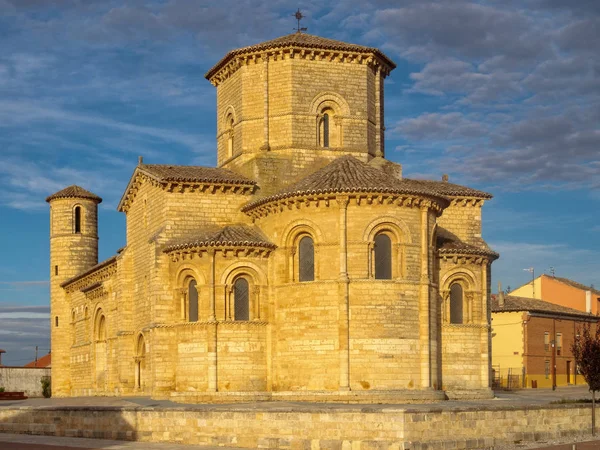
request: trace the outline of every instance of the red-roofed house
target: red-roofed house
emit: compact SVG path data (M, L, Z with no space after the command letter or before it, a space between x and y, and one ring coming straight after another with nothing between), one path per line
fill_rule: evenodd
M46 368L50 368L51 366L51 353L48 353L48 354L36 360L30 362L24 365L24 367L31 368L31 367Z

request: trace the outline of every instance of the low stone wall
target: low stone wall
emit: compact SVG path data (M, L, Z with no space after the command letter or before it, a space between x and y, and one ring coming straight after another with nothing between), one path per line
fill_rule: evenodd
M591 413L589 405L556 405L518 409L509 407L443 409L424 407L413 409L380 406L298 405L288 406L255 404L251 406L216 405L187 408L44 407L0 408L0 432L162 442L166 442L246 448L313 449L390 449L405 449L488 448L498 445L549 439L579 434L590 428Z
M14 367L0 367L0 387L4 387L5 391L11 391L24 392L27 397L42 397L42 390L41 379L44 377L50 377L51 369L49 368L36 368Z

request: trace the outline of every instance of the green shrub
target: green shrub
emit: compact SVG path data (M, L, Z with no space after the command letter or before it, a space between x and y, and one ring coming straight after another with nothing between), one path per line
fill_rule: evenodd
M5 392L5 388L4 387L0 387L0 393Z
M50 398L51 396L51 381L50 377L43 377L41 380L42 389L42 393L45 398Z

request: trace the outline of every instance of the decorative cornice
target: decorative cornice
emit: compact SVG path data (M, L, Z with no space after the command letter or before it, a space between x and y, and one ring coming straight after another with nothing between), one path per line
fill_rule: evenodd
M180 328L193 327L218 326L231 325L235 326L246 325L258 326L263 327L269 324L265 321L237 321L229 320L227 321L219 320L216 321L207 321L187 322L183 322L172 324L153 324L147 328L149 329Z
M485 199L478 198L472 197L455 197L457 198L452 198L450 202L450 206L467 206L480 207L480 208L484 205Z
M90 287L94 284L99 284L113 276L117 271L117 256L113 256L83 273L62 283L61 286L65 289L67 293L72 293L76 291L80 291L88 287L92 289L97 289L98 287Z
M258 244L238 245L210 245L196 244L188 248L180 249L165 250L164 252L168 254L172 262L191 260L195 258L199 259L212 252L220 252L223 257L233 256L237 257L268 258L275 247L273 246L263 246Z
M393 67L377 54L375 49L366 49L362 51L354 51L331 49L310 49L285 44L268 50L243 51L240 55L228 55L204 76L216 87L229 78L243 66L262 63L267 59L271 61L278 61L296 59L365 65L375 70L379 69L381 74L385 77L389 75Z
M288 197L270 200L263 203L257 202L243 207L242 210L244 212L255 220L287 210L298 209L302 207L329 207L331 202L335 202L337 208L338 198L347 198L351 200L350 204L355 206L368 205L393 205L399 207L419 208L424 207L429 208L440 216L445 206L444 200L439 198L429 197L423 195L397 194L382 192L373 192L365 193L355 192L326 193L318 194L292 194Z
M454 264L464 264L485 265L489 264L499 257L497 254L493 255L489 254L487 255L479 255L467 254L463 251L453 251L452 253L446 254L439 254L440 259L445 262L450 262Z
M144 173L137 167L121 199L117 209L124 212L128 211L139 190L140 186L145 182L149 183L153 186L167 192L188 193L205 193L209 194L222 193L231 193L245 195L251 194L255 188L255 184L214 181L193 182L172 180L168 181L160 181Z

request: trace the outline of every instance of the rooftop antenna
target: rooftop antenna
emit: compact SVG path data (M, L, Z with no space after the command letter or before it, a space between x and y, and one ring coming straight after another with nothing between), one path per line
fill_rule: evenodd
M550 272L553 278L555 277L555 269L552 265L549 269Z
M300 24L301 19L302 19L305 17L301 12L299 8L298 8L297 12L293 15L296 19L298 23L297 26L298 27L293 29L296 30L297 33L300 33L307 30L307 27L301 27Z

